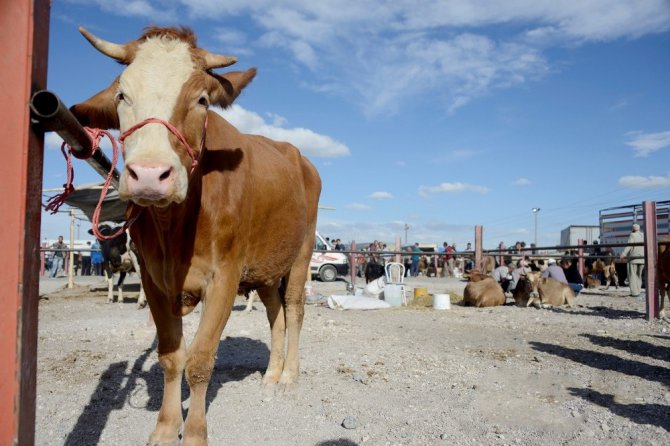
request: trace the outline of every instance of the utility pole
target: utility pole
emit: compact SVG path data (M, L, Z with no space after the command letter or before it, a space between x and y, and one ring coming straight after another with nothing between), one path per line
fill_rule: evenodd
M538 214L540 210L540 208L532 208L532 211L534 215L534 244L536 248L538 245L538 218Z
M407 233L409 229L410 228L408 224L406 224L404 225L405 237L405 244L407 244Z

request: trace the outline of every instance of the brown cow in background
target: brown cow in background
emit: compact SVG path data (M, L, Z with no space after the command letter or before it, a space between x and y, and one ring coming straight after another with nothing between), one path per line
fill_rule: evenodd
M465 306L486 307L505 305L506 298L501 286L496 281L493 277L489 276L488 277L476 282L471 282L465 287L463 300Z
M603 277L605 285L606 285L605 290L609 289L611 283L613 282L616 288L618 289L619 283L615 265L613 258L606 261L602 259L596 259L592 264L587 274L587 279L586 284L588 288L595 288L595 281L598 280L598 276ZM588 277L595 280L588 281Z
M552 278L542 278L540 272L529 272L525 276L521 276L514 291L513 297L517 306L534 306L538 308L542 307L567 305L571 308L575 306L575 295L571 288L566 284L560 282Z

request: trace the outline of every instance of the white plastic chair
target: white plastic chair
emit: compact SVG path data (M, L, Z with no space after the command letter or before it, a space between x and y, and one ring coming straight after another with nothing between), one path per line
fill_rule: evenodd
M384 291L385 293L385 298L388 294L389 297L395 294L399 289L400 297L400 305L407 306L406 292L404 283L405 271L405 267L402 263L390 262L385 265L386 283Z

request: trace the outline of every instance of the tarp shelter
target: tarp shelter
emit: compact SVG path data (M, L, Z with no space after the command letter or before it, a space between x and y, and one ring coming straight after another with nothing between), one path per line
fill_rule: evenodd
M102 189L102 183L98 184L88 184L76 186L74 192L69 195L65 201L69 206L79 209L92 221L94 212L99 200ZM99 222L107 221L120 223L126 220L126 213L127 203L120 200L117 189L109 189L103 202Z

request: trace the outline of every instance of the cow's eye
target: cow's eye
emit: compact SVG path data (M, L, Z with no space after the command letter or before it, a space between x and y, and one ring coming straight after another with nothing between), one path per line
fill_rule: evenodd
M205 107L209 107L209 101L207 97L205 96L201 96L198 100L198 104Z
M126 103L130 103L129 99L127 97L122 91L118 91L116 94L115 99L117 103L125 102Z

